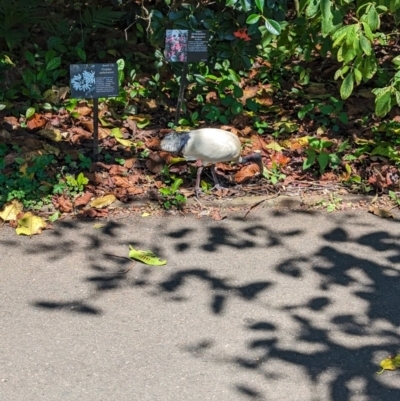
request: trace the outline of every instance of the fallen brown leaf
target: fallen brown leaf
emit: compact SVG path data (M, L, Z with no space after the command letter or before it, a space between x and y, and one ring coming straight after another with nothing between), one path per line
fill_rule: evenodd
M161 149L160 148L160 139L155 137L151 138L147 138L145 141L146 146L150 149L155 150Z
M165 160L166 164L170 164L172 163L174 158L175 158L174 155L168 152L161 151L157 154L159 154L161 158Z
M255 164L251 164L245 166L241 168L241 170L236 173L234 178L237 183L239 184L244 182L250 179L255 176L255 174L259 173L260 171L259 167Z
M243 95L241 99L240 99L243 104L244 104L246 100L254 97L258 94L256 93L261 89L257 86L247 86L249 87L245 87L243 91Z
M126 173L126 168L124 166L116 165L112 165L109 170L109 174L112 176L119 175L124 175L122 174Z
M87 209L82 211L81 211L78 216L91 218L104 217L108 215L108 209Z
M227 216L225 215L221 216L220 211L217 209L213 209L210 214L210 216L213 220L218 221L225 219Z
M70 199L63 195L57 195L53 197L52 202L55 208L60 210L61 212L66 213L70 213L72 210L72 204L70 200Z
M237 167L236 166L220 162L222 163L216 163L215 166L216 170L220 171L224 171L224 172L236 170Z
M128 180L127 178L120 176L113 176L112 179L114 183L115 186L124 188L128 188L132 185Z
M86 130L92 133L93 133L94 129L94 124L92 119L90 118L81 118L80 121L80 125Z
M214 91L210 91L206 96L206 101L211 103L215 103L218 99L217 93ZM213 100L214 102L212 102Z
M72 127L70 131L72 135L71 135L70 139L73 144L79 143L83 140L87 140L92 138L92 133L91 133L87 131L82 128L78 127Z
M99 139L103 140L104 139L110 136L111 130L110 128L100 127L99 126L98 133Z
M270 96L263 96L261 97L257 97L256 99L257 103L258 103L264 106L272 106L274 102L273 103L273 98Z
M27 122L27 127L28 129L33 131L38 130L42 128L46 125L47 122L45 118L41 115L37 113L35 113Z
M92 112L92 108L88 107L86 103L82 102L77 105L76 110L81 116L87 116L91 114Z
M3 123L7 129L10 128L10 130L14 130L18 128L20 125L20 124L17 118L13 116L5 116L3 119Z
M369 206L368 211L368 212L373 214L379 217L384 218L391 218L396 219L396 216L387 209L385 209L377 207Z
M279 166L285 166L290 162L291 158L286 156L281 152L274 152L270 157L271 162L274 163Z
M124 167L127 169L131 169L133 167L137 160L136 158L128 158L130 159L125 159Z
M194 196L195 195L195 191L193 189L181 188L179 190L181 194L185 196L187 198L191 196Z
M74 207L86 206L90 201L94 195L93 193L87 192L86 193L78 197L74 202Z
M151 153L145 163L148 170L154 174L159 174L163 168L166 163L166 160L162 158L160 154L158 153ZM171 156L170 154L167 155Z
M142 194L144 191L145 190L141 187L129 187L128 189L127 187L127 192L131 195L135 195Z
M13 228L17 228L18 226L18 221L16 220L10 220L8 223L9 227Z
M248 136L255 133L254 129L250 126L247 126L243 128L241 132L242 132L243 136Z
M108 171L110 170L112 166L104 163L102 162L97 162L92 164L92 166L95 168L101 168Z
M91 173L93 172L88 172L90 173L85 173L85 175L89 180L92 183L96 185L97 185L101 184L104 180L103 174L107 175L108 177L108 173L104 172L103 173L97 172Z
M124 122L124 126L130 130L135 137L137 130L137 125L136 121L134 121L128 118Z
M328 181L335 182L339 180L338 176L332 172L325 172L325 173L321 175L321 181Z
M133 185L138 184L141 180L141 175L137 174L130 174L128 177L128 179L132 186Z

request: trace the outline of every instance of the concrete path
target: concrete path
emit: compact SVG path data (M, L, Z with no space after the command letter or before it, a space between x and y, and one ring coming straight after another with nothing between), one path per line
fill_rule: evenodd
M7 401L148 401L400 401L400 370L376 375L380 360L400 351L400 221L385 220L363 213L331 214L266 210L251 213L244 222L240 213L222 221L177 217L161 218L132 218L105 222L105 228L95 230L93 222L59 222L55 229L31 238L16 236L11 228L3 227L0 234L0 401ZM149 267L136 263L126 275L119 273L133 266L126 258L129 244L140 249L150 249L169 261L165 267Z

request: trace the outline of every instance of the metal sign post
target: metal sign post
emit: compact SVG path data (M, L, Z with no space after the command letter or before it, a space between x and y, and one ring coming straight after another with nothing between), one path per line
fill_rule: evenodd
M179 119L184 99L184 93L187 82L188 63L195 62L207 61L208 57L208 45L209 33L203 30L193 31L177 29L166 30L165 53L166 61L173 62L182 62L183 66L181 75L179 92L175 116L175 126L179 124Z
M183 62L183 68L180 81L180 86L179 90L177 106L176 107L175 121L174 123L176 127L179 123L179 119L181 111L184 94L184 90L186 85L187 76L188 64L186 61L184 64Z
M70 76L71 98L89 98L93 99L93 121L94 125L93 134L93 156L96 160L98 153L98 98L114 97L119 95L118 74L117 64L74 64L70 66Z

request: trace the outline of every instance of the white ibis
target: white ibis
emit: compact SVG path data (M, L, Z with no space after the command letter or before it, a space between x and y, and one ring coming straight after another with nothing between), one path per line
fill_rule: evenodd
M215 187L217 189L221 188L215 171L214 164L220 162L227 162L231 161L242 164L249 162L254 162L259 166L261 175L263 171L262 157L260 153L254 153L244 157L240 157L241 144L237 136L231 132L220 129L212 128L202 128L193 131L182 133L173 132L164 137L160 145L162 150L178 154L182 154L187 161L200 161L202 165L198 168L195 189L197 198L201 191L200 186L200 177L204 167L210 165Z

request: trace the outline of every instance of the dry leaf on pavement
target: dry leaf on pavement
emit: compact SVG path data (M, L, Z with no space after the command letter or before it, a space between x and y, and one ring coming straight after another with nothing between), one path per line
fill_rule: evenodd
M47 227L47 223L45 222L43 218L34 215L30 212L26 212L18 221L18 226L16 229L16 233L19 235L26 235L30 236L35 234L39 234Z
M377 207L370 206L368 209L368 212L373 214L379 217L386 218L391 218L396 219L396 216L387 209L385 209Z
M116 198L113 194L109 194L95 199L90 202L90 206L93 208L99 209L104 208L110 205L114 202L115 202Z
M17 200L12 200L12 201L6 204L3 209L0 213L0 218L4 221L16 220L19 213L23 212L23 204Z

